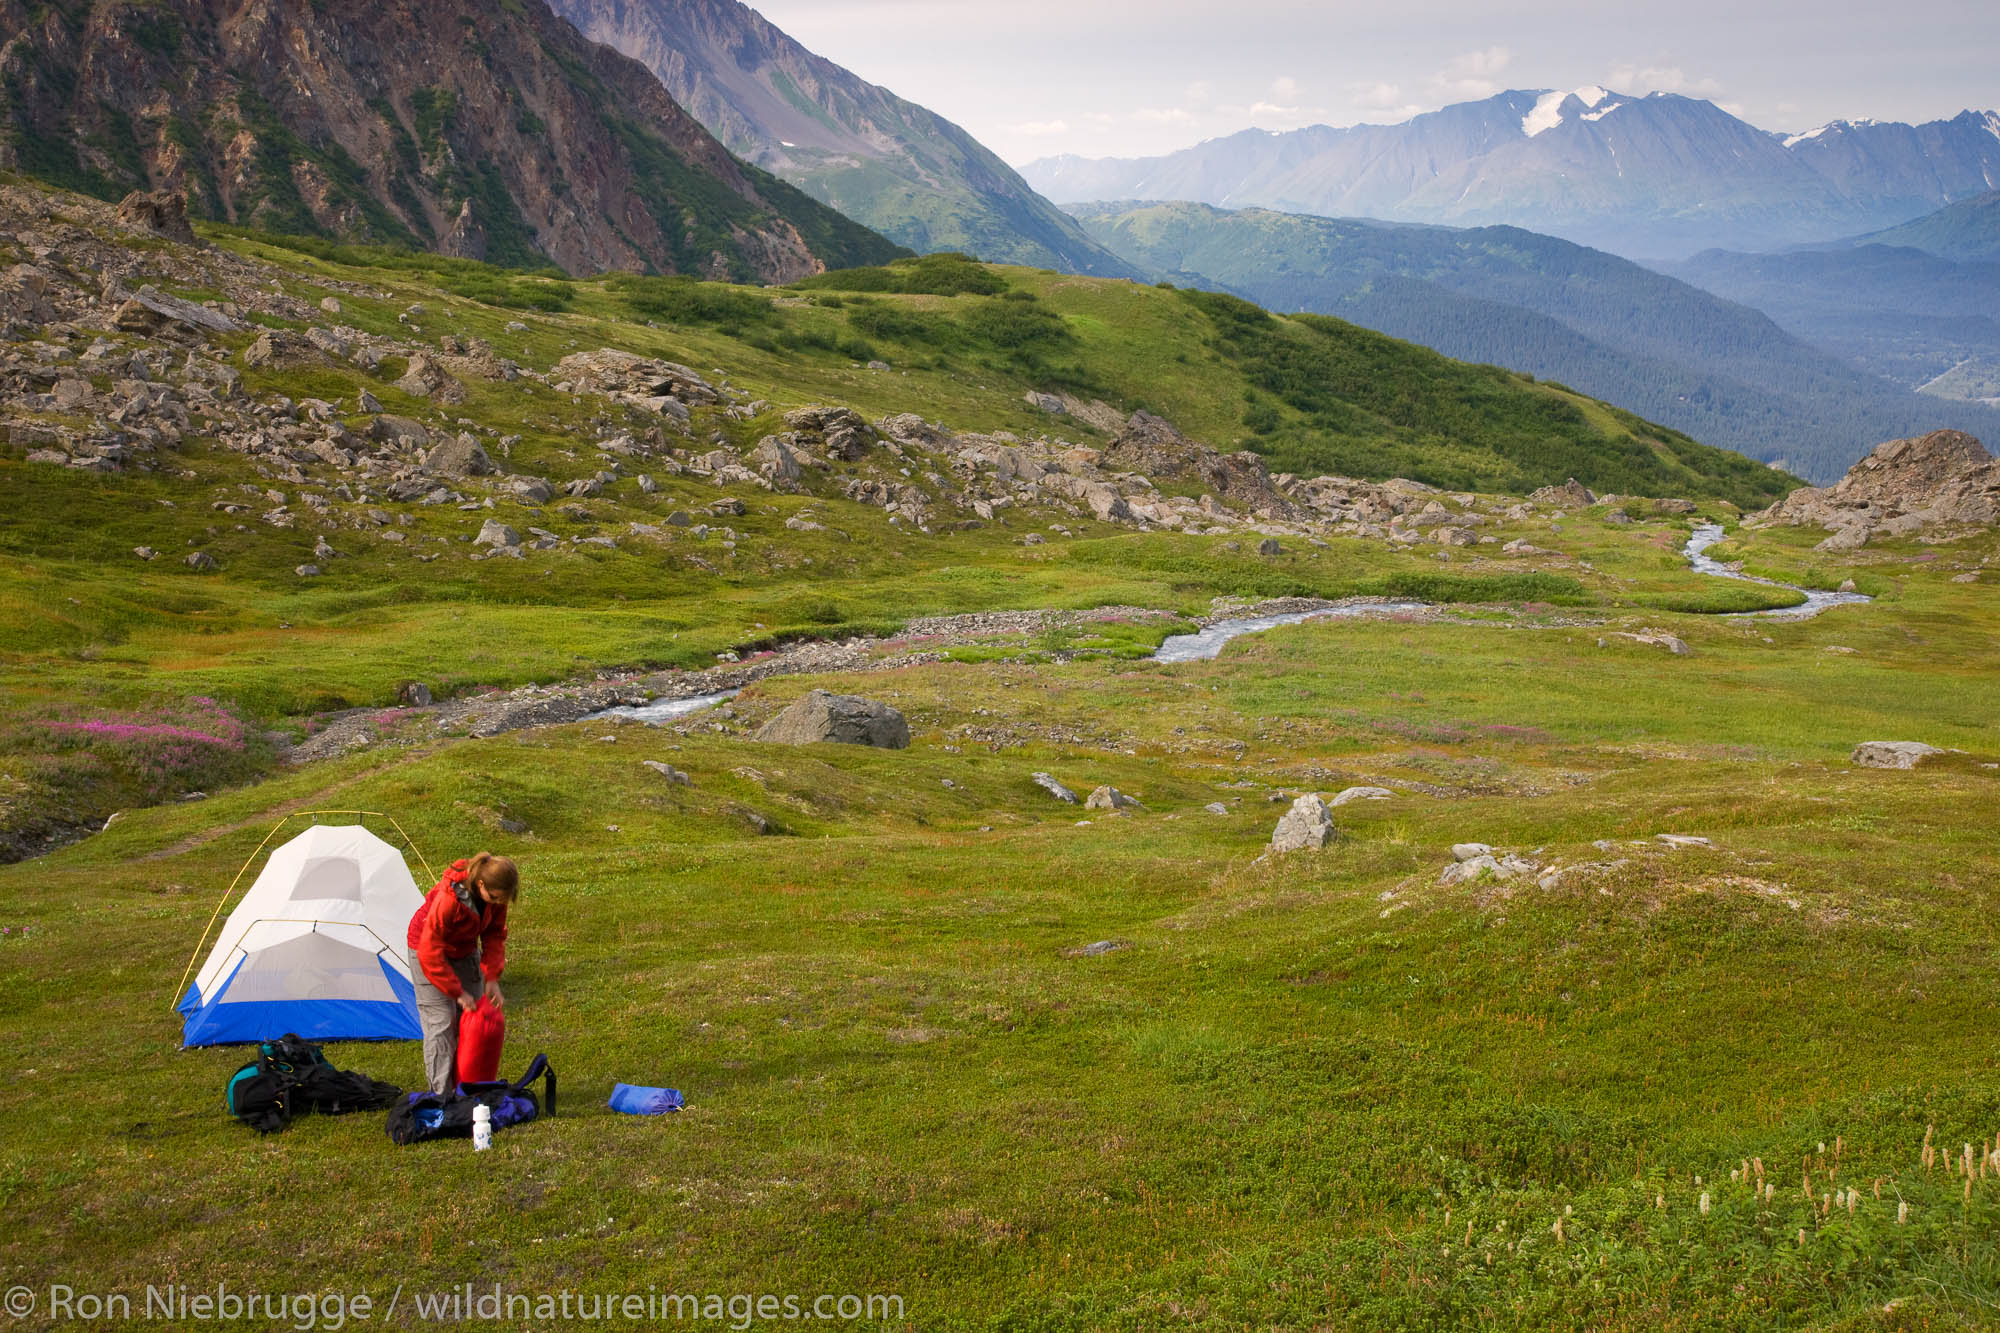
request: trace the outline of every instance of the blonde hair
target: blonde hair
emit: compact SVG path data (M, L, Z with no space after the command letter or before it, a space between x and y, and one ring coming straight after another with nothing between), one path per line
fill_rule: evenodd
M511 905L519 894L519 877L515 863L509 858L482 851L469 859L467 866L467 881L476 888L483 888L501 902Z

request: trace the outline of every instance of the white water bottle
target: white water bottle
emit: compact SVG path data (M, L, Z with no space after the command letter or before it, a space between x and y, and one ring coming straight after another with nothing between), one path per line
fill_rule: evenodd
M475 1106L473 1114L473 1146L476 1152L489 1149L492 1141L491 1108L482 1103Z

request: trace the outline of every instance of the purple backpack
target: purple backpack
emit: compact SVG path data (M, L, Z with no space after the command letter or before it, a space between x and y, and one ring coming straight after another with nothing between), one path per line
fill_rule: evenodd
M519 1080L460 1084L452 1094L413 1092L389 1111L386 1131L394 1143L404 1144L446 1137L471 1137L474 1106L488 1105L494 1130L531 1121L541 1114L555 1115L556 1079L545 1055L539 1053ZM543 1099L539 1100L529 1086L538 1077L543 1080Z

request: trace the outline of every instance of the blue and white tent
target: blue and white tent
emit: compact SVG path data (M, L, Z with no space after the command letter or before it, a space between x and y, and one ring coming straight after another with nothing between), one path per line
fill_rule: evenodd
M417 1039L421 1036L405 949L407 925L423 898L398 850L359 825L316 825L276 849L225 924L216 945L177 1008L185 1017L185 1047L270 1040L290 1032L311 1040Z

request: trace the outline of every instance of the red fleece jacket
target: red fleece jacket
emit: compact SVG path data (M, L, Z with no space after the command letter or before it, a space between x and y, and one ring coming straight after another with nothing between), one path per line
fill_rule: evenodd
M426 977L445 995L455 998L465 990L449 960L469 956L477 945L481 950L481 975L489 981L498 980L504 970L507 908L505 904L486 904L467 880L467 860L455 860L410 920L407 943L416 954Z

